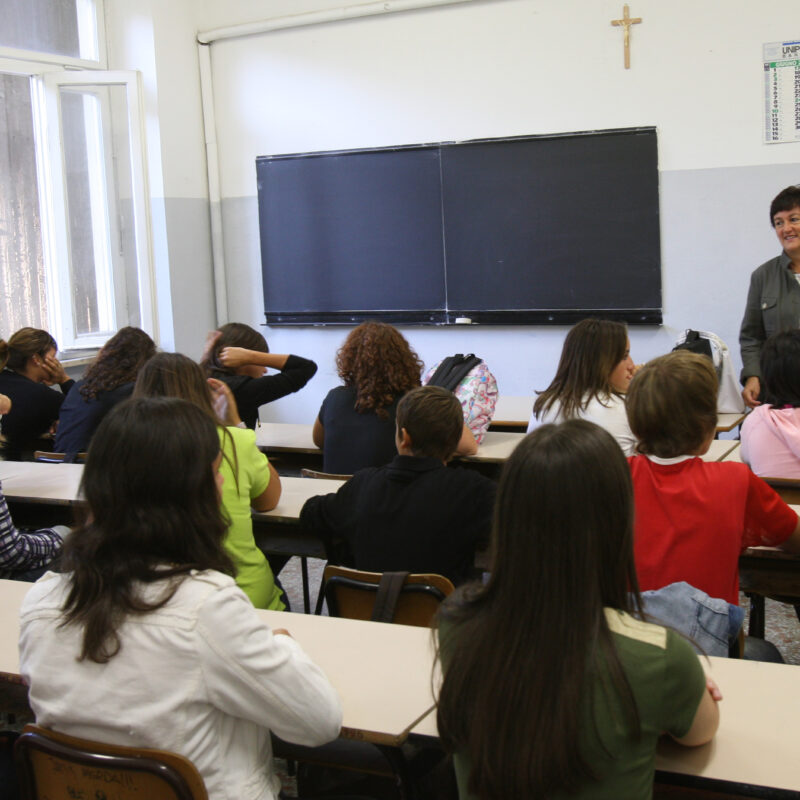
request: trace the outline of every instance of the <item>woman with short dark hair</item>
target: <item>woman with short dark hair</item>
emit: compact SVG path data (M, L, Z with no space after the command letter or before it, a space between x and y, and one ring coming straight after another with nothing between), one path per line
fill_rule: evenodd
M781 191L773 200L770 207L770 221L782 249L781 254L758 267L752 274L739 339L743 365L741 380L744 386L742 396L748 406L755 407L759 404L762 391L760 361L762 347L769 337L781 331L797 328L800 323L800 226L800 185L792 185Z

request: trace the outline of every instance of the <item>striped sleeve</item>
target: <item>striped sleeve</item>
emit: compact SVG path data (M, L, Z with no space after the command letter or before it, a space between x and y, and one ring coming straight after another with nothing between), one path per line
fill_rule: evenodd
M0 576L6 576L11 573L39 568L48 564L61 551L62 537L55 530L45 529L29 533L18 531L12 520L4 497L0 489Z

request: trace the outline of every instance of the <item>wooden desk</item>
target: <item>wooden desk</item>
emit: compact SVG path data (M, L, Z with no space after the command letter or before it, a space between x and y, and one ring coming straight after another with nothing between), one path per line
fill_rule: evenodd
M256 429L256 445L267 453L303 454L321 456L321 450L314 445L311 435L313 425L280 423L265 423ZM523 437L524 433L504 433L488 431L476 455L464 459L476 462L499 463L507 459L513 449Z
M716 432L728 432L739 426L744 420L747 412L738 412L736 413L718 413L717 423Z
M323 670L340 695L344 712L342 736L392 746L403 744L409 730L433 705L428 667L434 658L430 630L423 628L260 610L259 615L273 628L287 628L309 655ZM19 637L19 608L31 584L0 579L0 678L17 684L21 683L17 644Z
M494 428L515 429L525 432L530 419L535 397L511 396L501 394L498 398L493 418L489 430Z
M659 745L656 761L657 776L667 774L682 776L678 782L714 790L736 792L738 784L746 791L750 786L769 787L795 792L800 786L800 761L797 757L796 739L800 734L800 669L795 666L712 657L709 664L704 665L720 686L724 699L720 705L720 727L712 743L696 748L683 747L665 737ZM438 738L435 713L433 709L410 732L412 736L427 739Z
M501 394L498 398L493 419L489 428L520 429L524 432L527 428L532 412L535 396L510 396ZM716 432L729 432L741 424L746 416L745 412L739 413L718 413Z

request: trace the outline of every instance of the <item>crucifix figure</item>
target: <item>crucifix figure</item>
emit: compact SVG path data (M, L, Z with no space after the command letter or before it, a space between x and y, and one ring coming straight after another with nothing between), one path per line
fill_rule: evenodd
M624 69L630 69L630 26L634 24L638 24L642 22L642 18L631 18L629 15L629 6L625 4L623 10L623 19L614 20L610 21L613 26L624 26Z

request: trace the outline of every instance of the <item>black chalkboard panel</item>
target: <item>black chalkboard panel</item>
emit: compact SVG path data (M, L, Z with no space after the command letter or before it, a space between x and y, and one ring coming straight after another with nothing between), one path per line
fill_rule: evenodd
M381 311L420 321L440 321L445 304L441 218L440 154L438 148L403 148L386 150L330 153L300 157L280 157L258 160L259 207L265 303L269 322L301 315L298 321L357 321Z
M448 324L465 317L475 322L505 324L568 323L592 314L635 322L661 322L661 299L656 130L647 128L552 136L522 137L368 150L259 157L257 161L264 294L267 324L354 323L371 317L399 323Z

